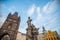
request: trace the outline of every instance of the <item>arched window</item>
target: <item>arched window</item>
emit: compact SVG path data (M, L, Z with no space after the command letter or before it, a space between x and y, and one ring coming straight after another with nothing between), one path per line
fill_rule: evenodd
M48 38L45 39L48 40Z
M10 39L9 35L3 35L1 38L1 40L10 40Z
M53 40L53 38L50 39Z
M59 39L58 36L57 39Z
M54 39L55 40L56 40L55 36Z
M50 38L48 39L50 40Z

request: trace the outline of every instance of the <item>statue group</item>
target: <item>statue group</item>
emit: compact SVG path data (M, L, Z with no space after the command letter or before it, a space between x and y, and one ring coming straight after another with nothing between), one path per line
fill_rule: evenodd
M32 23L31 25L32 18L31 20L29 16L28 18L28 22L27 20L28 28L26 29L27 31L26 36L26 40L37 40L38 38L37 39L38 33L38 28L36 28Z

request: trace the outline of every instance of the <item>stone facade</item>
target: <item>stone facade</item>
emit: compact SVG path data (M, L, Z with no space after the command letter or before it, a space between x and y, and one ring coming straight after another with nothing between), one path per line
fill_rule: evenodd
M45 40L45 37L43 33L40 33L38 36L38 40Z
M16 40L26 40L26 34L24 34L20 32L19 33L18 31Z
M21 32L19 32L18 31L16 40L21 40Z
M45 26L42 26L42 30L43 28L42 33L39 33L38 38L38 40L45 40L45 34L47 33L44 27Z
M26 34L22 33L21 39L22 38L21 40L26 40Z
M56 31L54 32L53 32L49 30L48 31L45 35L45 40L59 40L59 37Z
M17 32L18 32L19 24L20 24L20 17L18 17L18 13L16 12L14 14L11 14L10 12L7 18L0 29L0 40L5 40L6 39L5 37L6 37L7 35L9 36L9 40L16 40ZM5 38L5 39L4 38Z

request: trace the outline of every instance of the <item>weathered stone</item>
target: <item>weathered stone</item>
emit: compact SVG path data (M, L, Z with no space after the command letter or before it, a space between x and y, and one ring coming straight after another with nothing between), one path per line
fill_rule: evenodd
M26 40L37 40L38 33L38 29L36 28L35 27L32 23L31 25L31 20L29 16L28 18L28 22L27 20L28 26L27 30L26 28L27 31L26 36Z
M19 26L20 21L20 17L18 17L18 13L16 12L13 14L9 13L8 17L7 18L3 24L0 30L0 40L5 40L6 38L3 37L6 35L8 35L10 38L10 40L16 40L16 38ZM5 39L3 39L3 38L4 38Z

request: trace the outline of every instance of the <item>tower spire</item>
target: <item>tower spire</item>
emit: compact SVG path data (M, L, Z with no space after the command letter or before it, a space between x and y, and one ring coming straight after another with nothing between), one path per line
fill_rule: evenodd
M18 12L16 12L12 15L18 16Z

